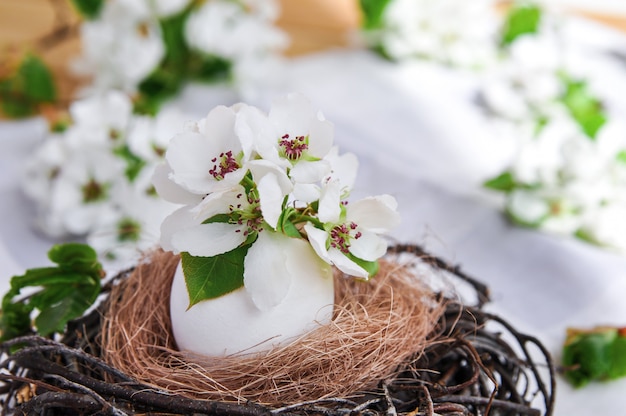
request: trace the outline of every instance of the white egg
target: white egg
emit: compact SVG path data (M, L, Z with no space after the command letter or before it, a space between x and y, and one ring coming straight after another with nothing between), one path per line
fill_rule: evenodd
M318 327L330 323L333 311L334 295L332 268L324 263L320 268L320 259L310 250L304 252L294 247L294 255L298 254L298 262L301 266L301 273L294 277L286 296L280 304L266 311L257 308L244 287L217 298L203 301L188 309L189 300L181 265L177 267L172 286L170 304L170 312L174 337L180 350L210 356L223 356L241 352L248 353L268 350L278 345L284 345Z

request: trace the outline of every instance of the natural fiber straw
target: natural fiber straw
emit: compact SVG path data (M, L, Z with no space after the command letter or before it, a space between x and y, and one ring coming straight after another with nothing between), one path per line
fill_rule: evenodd
M129 277L113 289L104 318L102 336L103 355L108 363L144 383L187 397L227 401L252 401L269 405L282 405L329 397L347 397L355 393L374 389L380 381L393 376L407 359L419 355L429 343L429 337L443 312L444 305L425 284L421 283L413 270L389 261L382 261L379 274L367 283L335 273L335 307L332 323L319 328L288 345L264 353L202 359L177 351L170 327L169 308L169 291L179 257L160 251L137 267Z

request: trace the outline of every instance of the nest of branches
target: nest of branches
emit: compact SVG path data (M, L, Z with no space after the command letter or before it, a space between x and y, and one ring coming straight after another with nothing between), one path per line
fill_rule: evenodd
M547 351L536 338L520 333L499 317L482 310L488 296L487 288L438 258L426 255L418 246L393 246L375 284L363 285L336 275L336 305L333 323L279 349L260 355L244 355L208 360L177 352L169 325L167 295L177 258L162 254L132 271L120 274L107 288L106 298L99 308L70 324L62 338L55 340L33 336L18 338L1 345L4 358L0 375L3 414L51 415L124 414L213 415L343 415L354 414L469 415L552 415L555 382L554 367ZM449 292L436 292L419 277L424 273L447 280L451 276L467 283L478 301L469 306Z

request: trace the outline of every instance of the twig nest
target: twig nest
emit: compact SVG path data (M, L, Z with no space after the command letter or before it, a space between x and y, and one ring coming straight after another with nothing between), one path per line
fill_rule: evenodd
M252 354L238 354L219 357L198 356L178 349L172 334L168 298L179 257L160 251L138 266L134 272L111 293L104 318L102 341L103 356L108 363L141 382L172 393L198 399L249 401L270 405L280 405L327 397L348 397L356 392L374 389L380 381L394 376L406 361L420 355L436 335L435 329L443 313L446 301L436 295L417 274L416 270L393 261L382 261L379 273L368 282L359 281L334 271L335 298L332 321L326 325L319 325L312 331L278 347Z
M288 259L287 266L296 270L285 297L276 305L261 309L253 300L249 292L243 287L220 297L202 301L190 307L190 301L181 264L177 267L172 284L170 306L173 335L180 350L210 356L224 356L242 352L249 353L270 350L331 322L334 299L333 275L331 266L321 261L303 240L293 240L290 244L285 246L284 258ZM264 271L270 276L272 272L271 267Z

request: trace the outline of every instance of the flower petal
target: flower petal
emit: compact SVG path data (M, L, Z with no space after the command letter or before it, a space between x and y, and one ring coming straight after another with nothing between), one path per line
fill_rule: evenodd
M283 168L276 164L266 160L255 160L247 163L246 166L252 174L254 179L257 184L267 173L273 173L276 177L283 193L285 195L292 191L293 185Z
M165 162L161 164L157 165L153 173L152 182L159 196L164 199L171 202L181 204L198 204L201 200L201 196L190 192L180 186L171 180L169 176L172 172L170 168Z
M291 170L289 175L296 183L316 183L326 176L330 174L331 170L330 164L326 160L312 161L300 160Z
M371 232L363 231L361 235L358 239L354 238L350 240L350 244L349 251L357 258L368 261L373 261L378 259L386 253L387 249L387 242L376 234Z
M341 184L337 181L329 181L322 188L319 202L318 215L319 220L325 223L331 223L335 224L339 222L341 211Z
M380 196L368 197L350 204L347 207L346 220L355 222L361 227L367 230L377 233L384 233L398 225L400 221L400 217L396 210L397 204L396 199L389 195L378 195Z
M176 136L171 140L170 145L166 153L166 158L170 166L173 173L171 177L175 182L189 191L198 194L207 194L212 190L210 182L216 181L208 174L214 164L211 160L212 157L217 156L219 152L214 143L210 143L205 137L198 133L187 131Z
M309 243L313 249L320 258L326 262L330 264L331 260L328 254L328 251L326 247L326 243L328 235L325 231L317 228L312 224L307 222L304 226L304 228L307 234Z
M165 218L161 225L161 233L160 244L163 249L167 251L173 251L176 255L180 251L173 245L172 240L174 234L183 229L198 225L198 221L190 211L191 208L187 205L176 210Z
M365 279L369 279L369 273L364 269L344 255L341 251L331 248L328 252L330 258L332 263L340 270L348 275L357 277Z
M257 186L259 194L261 210L264 220L274 229L276 229L279 218L282 212L282 203L285 197L279 184L276 175L272 173L268 173L262 177Z
M205 119L200 129L200 133L204 135L210 142L215 143L216 147L221 150L232 150L234 154L242 150L241 144L235 132L236 112L231 108L221 105L211 110Z
M200 222L210 218L218 214L227 214L231 211L231 207L235 207L240 210L243 210L249 204L245 196L245 189L240 185L236 185L235 187L226 190L214 192L208 195L196 206L189 211L197 218L200 219Z
M208 224L201 224L191 227L182 229L174 233L171 240L174 248L180 252L187 252L193 256L211 257L228 252L236 248L244 242L246 238L243 232L237 232L242 226L225 223L210 223Z
M320 158L326 156L331 149L333 144L334 132L334 125L330 122L324 119L320 112L318 113L317 118L312 121L309 132L309 146L308 151L310 155Z
M351 153L346 153L340 156L335 146L325 158L331 165L331 171L327 178L329 180L338 180L342 186L342 192L350 192L354 185L356 178L359 164L356 156Z
M250 248L244 260L244 285L256 306L262 311L266 311L279 304L287 294L293 278L287 267L287 261L290 254L290 245L291 239L279 233L267 232L261 232L255 242Z
M282 134L287 133L296 136L304 135L305 136L309 134L310 125L315 115L310 102L304 95L297 93L292 93L274 100L269 113L269 119L274 125L279 126L284 130Z

